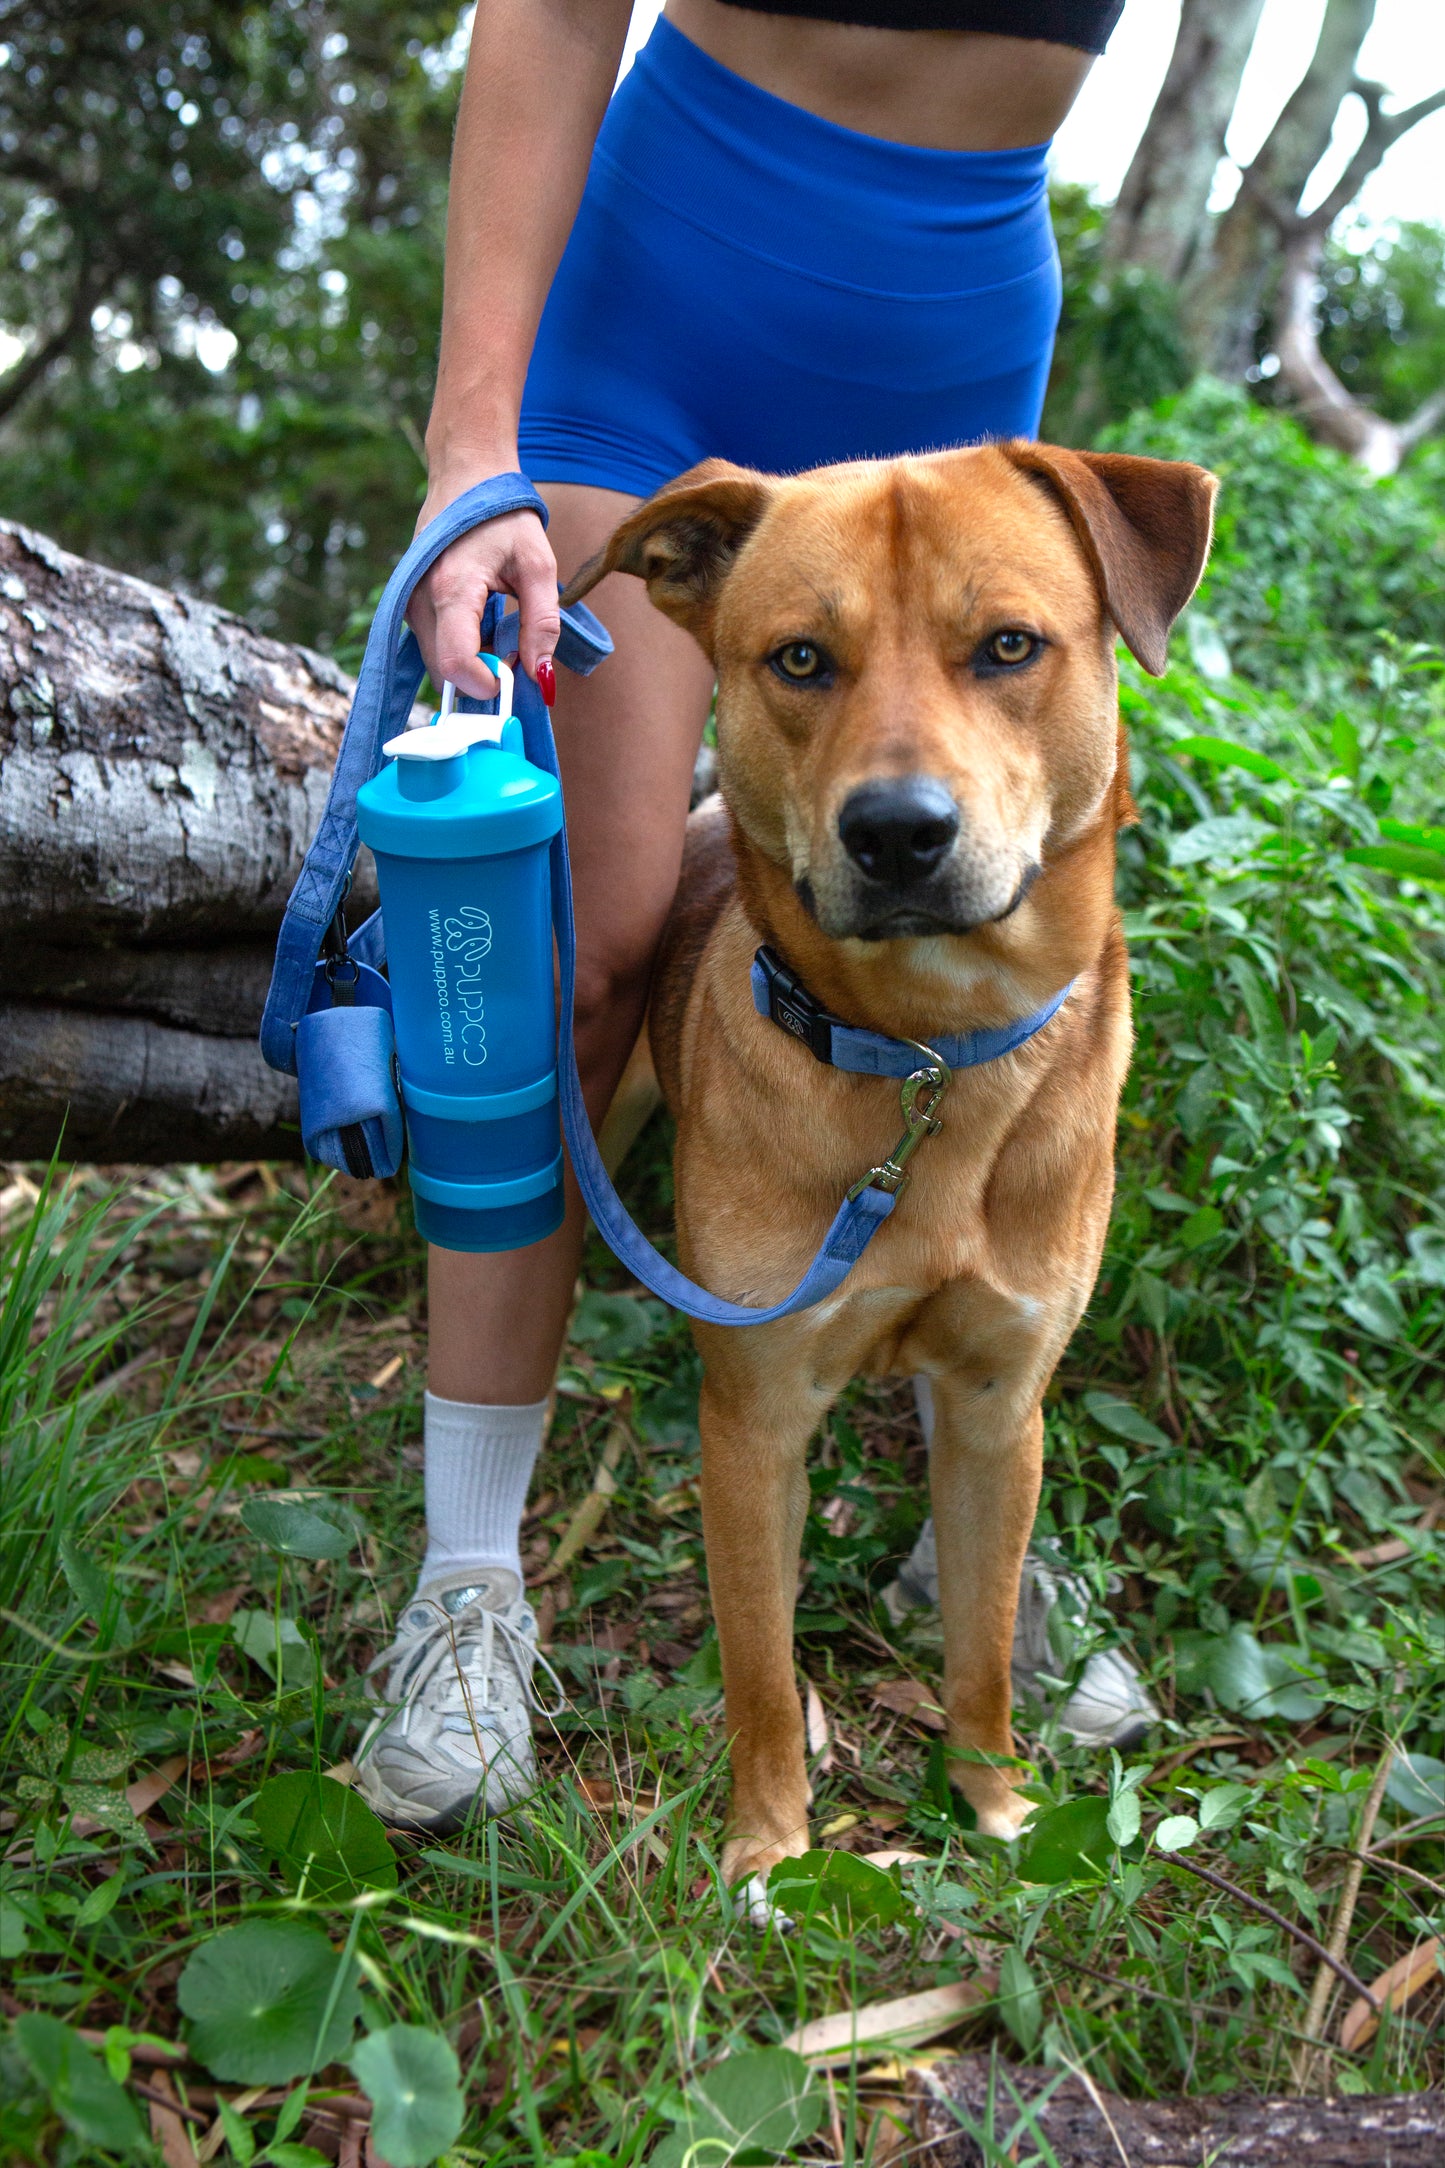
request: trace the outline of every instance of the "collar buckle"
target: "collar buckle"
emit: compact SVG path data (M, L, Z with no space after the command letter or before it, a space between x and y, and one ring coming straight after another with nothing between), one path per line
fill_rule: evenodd
M756 953L756 960L762 971L766 984L769 1019L807 1047L821 1063L832 1065L832 1028L841 1021L819 1003L769 946L761 946Z

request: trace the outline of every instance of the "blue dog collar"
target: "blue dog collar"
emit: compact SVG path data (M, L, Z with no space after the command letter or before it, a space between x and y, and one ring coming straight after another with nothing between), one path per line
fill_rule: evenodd
M768 945L757 950L751 969L752 994L757 1012L806 1045L820 1062L851 1073L905 1080L920 1068L919 1045L847 1024L822 1007ZM1038 1033L1057 1013L1076 982L1070 981L1040 1009L1009 1025L946 1037L931 1037L926 1043L950 1072L988 1063L1014 1051Z

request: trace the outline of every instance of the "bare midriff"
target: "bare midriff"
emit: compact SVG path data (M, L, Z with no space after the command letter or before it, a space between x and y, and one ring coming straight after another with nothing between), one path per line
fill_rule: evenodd
M987 151L1028 146L1050 139L1066 115L1093 61L1093 55L1059 43L974 32L894 30L768 14L714 0L667 0L666 19L719 63L766 91L840 126L877 137L920 147L960 151Z

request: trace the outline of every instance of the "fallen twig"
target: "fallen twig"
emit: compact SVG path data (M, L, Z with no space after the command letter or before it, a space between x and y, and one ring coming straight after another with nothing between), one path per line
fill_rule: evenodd
M1381 1756L1362 1809L1351 1861L1344 1879L1331 1930L1329 1949L1321 1953L1325 1962L1315 1978L1304 2029L1311 2039L1321 2041L1332 1987L1324 1964L1344 1978L1341 1963L1368 1859L1369 1849L1394 1760L1394 1745L1387 1745ZM1295 2083L1303 2090L1317 2057L1304 2049L1295 2057ZM1361 1986L1358 1990L1378 2018L1382 2007L1373 1992Z
M1170 1863L1197 1876L1274 1923L1312 1953L1375 2008L1379 2008L1371 1991L1341 1959L1333 1954L1310 1933L1264 1900L1253 1895L1214 1870L1186 1859L1181 1854L1170 1854Z

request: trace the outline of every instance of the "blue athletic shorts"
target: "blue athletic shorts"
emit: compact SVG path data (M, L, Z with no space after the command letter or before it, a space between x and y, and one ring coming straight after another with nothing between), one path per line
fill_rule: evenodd
M1046 144L997 152L949 152L901 145L841 128L749 84L662 20L607 109L576 222L545 306L525 387L520 434L521 466L537 480L585 483L642 496L709 455L776 472L1036 432L1060 304L1060 275L1046 198Z

